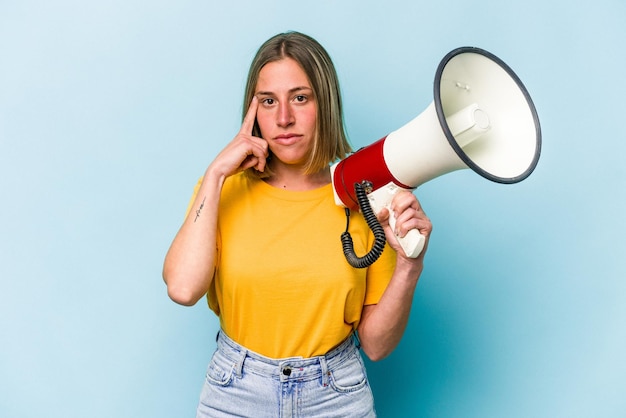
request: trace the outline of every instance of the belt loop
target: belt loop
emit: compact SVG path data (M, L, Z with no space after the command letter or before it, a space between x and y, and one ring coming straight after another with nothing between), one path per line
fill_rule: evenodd
M322 377L321 382L323 387L327 387L329 383L330 370L329 372L327 362L325 356L320 356L319 359L321 369Z
M236 374L238 377L242 377L243 371L243 367L245 359L247 355L247 349L241 347L241 351L240 351L238 356L237 361L234 365L234 370Z
M242 377L243 371L243 367L246 356L247 358L248 351L245 347L233 342L234 346L227 341L230 341L227 335L220 329L217 334L216 338L218 349L225 353L228 356L232 358L228 353L232 352L234 355L236 352L235 361L233 364L233 369L235 373L238 377Z

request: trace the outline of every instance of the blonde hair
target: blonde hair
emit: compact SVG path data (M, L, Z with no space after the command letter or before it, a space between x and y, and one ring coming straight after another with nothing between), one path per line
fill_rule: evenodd
M260 71L266 64L288 58L295 60L301 67L307 76L314 94L317 108L316 133L313 149L305 169L305 173L313 174L328 166L332 162L343 158L352 151L347 139L344 128L342 104L339 83L335 68L328 53L316 40L309 36L298 32L286 32L274 36L265 42L258 50L250 66L244 96L243 117L245 115L255 93ZM249 169L247 173L265 177L271 175L267 168L265 173L260 173L253 169ZM256 121L252 134L260 137L261 133Z

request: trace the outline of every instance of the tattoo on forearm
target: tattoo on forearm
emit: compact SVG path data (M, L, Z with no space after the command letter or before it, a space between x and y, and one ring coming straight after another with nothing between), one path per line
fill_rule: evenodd
M196 211L196 216L194 220L194 224L196 222L199 217L202 210L203 209L206 197L206 195L203 199L203 200L199 207Z

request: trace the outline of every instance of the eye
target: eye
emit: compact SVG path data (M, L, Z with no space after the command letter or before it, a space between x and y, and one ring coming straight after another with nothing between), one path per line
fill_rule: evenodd
M306 95L296 95L294 98L294 102L301 103L305 103L307 100L308 99Z
M266 106L270 106L274 104L275 102L276 101L272 98L266 98L261 100L261 103Z

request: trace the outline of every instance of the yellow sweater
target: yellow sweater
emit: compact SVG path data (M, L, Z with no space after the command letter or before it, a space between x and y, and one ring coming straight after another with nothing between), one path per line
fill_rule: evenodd
M235 341L253 351L272 358L309 357L324 354L343 340L358 326L363 305L377 303L385 290L395 266L395 252L387 246L380 259L367 269L355 269L348 264L343 254L340 236L345 229L346 221L344 209L334 204L331 184L312 191L291 191L275 188L258 179L251 179L242 173L227 178L221 194L218 222L218 257L216 273L208 294L209 307L219 316L222 329ZM354 242L356 254L362 256L371 248L373 236L360 213L351 213L350 232Z

